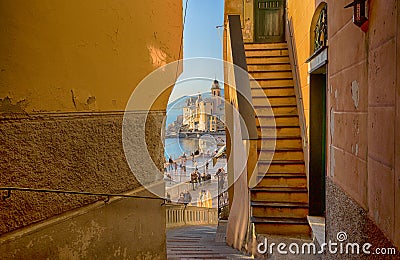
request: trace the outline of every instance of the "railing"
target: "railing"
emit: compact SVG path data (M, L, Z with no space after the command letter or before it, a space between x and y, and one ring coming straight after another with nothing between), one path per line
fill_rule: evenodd
M171 228L189 225L214 225L218 224L218 209L214 208L206 208L191 206L180 204L166 204L166 227Z
M228 219L229 209L229 204L228 183L228 177L227 179L228 174L223 172L221 172L221 173L217 175L218 183L218 201L217 199L218 205L218 213L219 219L227 220Z
M292 21L287 18L286 21L286 38L288 46L289 53L289 57L291 62L293 77L294 82L294 86L297 102L297 106L299 114L299 119L302 138L303 144L303 152L305 157L306 173L308 177L308 156L309 158L308 151L308 139L306 122L304 112L303 100L302 95L300 80L299 73L299 67L297 63L297 54L295 46L296 46L292 24Z

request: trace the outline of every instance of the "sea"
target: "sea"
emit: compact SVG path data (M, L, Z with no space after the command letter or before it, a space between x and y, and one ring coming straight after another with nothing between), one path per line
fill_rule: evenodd
M225 141L225 136L217 135L219 136L209 135L204 135L199 138L182 138L176 137L170 138L166 138L164 142L165 154L166 158L172 157L173 159L177 159L185 153L188 156L193 152L199 149L199 139L206 139L210 140L209 145L206 150L209 150L211 154L217 148L217 144L221 139ZM186 99L190 96L185 96L176 100L168 105L166 120L166 127L177 119L177 117L183 113L183 108L186 103ZM202 97L206 98L210 97L211 93L202 93Z
M165 154L166 158L172 157L173 159L177 159L185 153L187 157L188 156L198 150L202 151L206 154L212 155L214 151L218 150L221 147L217 144L225 144L226 136L220 134L216 135L206 134L199 137L179 138L180 137L166 138L164 142Z
M181 138L178 137L174 138L167 138L166 137L164 146L165 148L165 157L167 158L171 157L174 159L176 159L183 155L184 152L188 157L192 152L193 152L197 150L199 145L199 139L197 138Z

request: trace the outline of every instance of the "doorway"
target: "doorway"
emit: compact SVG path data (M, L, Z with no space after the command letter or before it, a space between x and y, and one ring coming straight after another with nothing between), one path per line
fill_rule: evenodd
M254 36L255 42L263 42L267 43L280 42L285 42L285 12L286 0L255 0L254 5L254 11L255 23L254 27L255 31Z
M309 179L309 214L312 216L325 216L325 187L326 165L326 64L316 72L310 75L310 133Z

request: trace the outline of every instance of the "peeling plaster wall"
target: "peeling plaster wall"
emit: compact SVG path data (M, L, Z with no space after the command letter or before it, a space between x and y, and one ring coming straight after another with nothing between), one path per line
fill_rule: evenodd
M115 1L99 0L80 1L46 0L41 1L4 0L0 2L0 24L3 29L0 44L0 100L9 97L13 104L25 100L26 105L23 109L27 112L38 111L80 111L84 110L97 111L124 110L129 97L136 86L143 78L155 69L178 58L181 39L182 15L182 2L177 0L160 1L156 0L142 1L119 0ZM163 99L168 100L170 93L165 93Z
M127 102L138 83L154 70L181 57L180 50L182 27L182 1L174 0L161 1L97 0L80 1L46 0L41 1L1 0L0 5L0 24L3 29L0 46L0 186L12 186L109 193L119 193L130 192L141 187L128 165L122 146L122 121ZM73 195L13 192L11 197L5 201L0 200L0 233L3 239L0 246L0 258L8 253L21 252L16 255L25 257L58 255L62 258L123 258L126 251L128 258L138 258L157 259L156 254L162 258L165 251L165 221L164 210L159 203L128 199L125 203L116 204L104 211L92 208L81 216L82 221L69 220L62 224L51 225L50 220L59 221L63 214L91 205L105 198ZM164 91L164 86L155 86L161 93L153 112L146 118L146 114L133 114L128 132L135 149L130 149L129 156L141 162L137 174L144 177L150 171L161 171L163 160L163 150L161 138L161 129L167 103L172 86ZM38 243L38 247L31 248L30 240L49 236L47 232L54 234L54 242ZM35 234L26 235L24 228L42 225L48 227ZM74 250L81 246L85 237L91 242L82 247L87 255L76 254ZM134 207L132 222L128 221L124 206ZM138 146L138 136L145 137L146 147ZM57 255L54 249L63 246L70 248ZM141 112L142 104L138 101L133 112ZM147 148L152 160L145 156ZM82 237L78 234L74 230L82 230ZM15 233L18 238L7 239ZM67 231L74 222L74 229ZM113 214L114 210L122 215ZM97 229L90 230L91 225Z

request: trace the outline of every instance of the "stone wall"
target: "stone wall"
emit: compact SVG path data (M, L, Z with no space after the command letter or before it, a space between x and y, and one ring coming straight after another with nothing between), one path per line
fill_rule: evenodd
M161 206L162 200L154 200L130 198L112 199L107 203L99 202L69 212L50 219L43 223L30 226L0 237L0 259L7 259L134 259L166 259L166 244L165 235L160 235L161 232L165 232L165 205ZM129 193L133 195L151 196L150 192L140 191L142 192ZM164 185L159 187L163 189Z
M39 114L27 116L14 114L2 117L0 125L0 170L1 172L0 187L18 187L100 193L131 193L146 184L154 186L160 179L163 160L163 149L161 137L161 129L164 113L153 112L149 113L132 113L126 116L124 130L129 139L125 144L122 137L123 113ZM0 200L0 232L3 236L0 242L0 258L6 259L12 256L17 258L31 256L35 254L42 257L57 256L68 259L68 254L80 258L112 255L117 251L130 257L151 254L165 250L165 208L161 207L162 200L128 198L104 204L106 197L95 196L13 191L7 200ZM137 145L128 154L133 155L136 161L128 161L124 148L129 148L129 142ZM162 183L156 187L160 195L165 191ZM140 162L140 169L132 166L138 161ZM146 196L156 197L153 193L146 192ZM145 145L145 139L150 140L149 145ZM26 246L29 250L20 250Z

